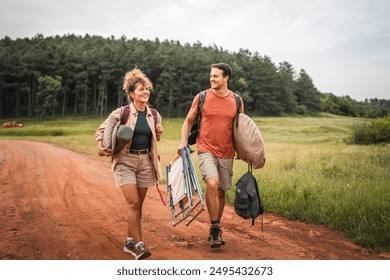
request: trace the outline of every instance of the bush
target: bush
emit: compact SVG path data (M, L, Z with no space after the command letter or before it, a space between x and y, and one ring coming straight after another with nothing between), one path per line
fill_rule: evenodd
M373 120L363 123L355 124L352 129L352 136L346 140L347 143L354 144L361 144L365 145L369 144L388 143L390 142L390 117L384 117L386 118L381 118Z

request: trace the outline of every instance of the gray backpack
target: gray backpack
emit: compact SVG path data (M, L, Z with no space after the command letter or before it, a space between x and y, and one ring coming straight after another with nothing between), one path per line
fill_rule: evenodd
M264 213L264 209L259 193L258 185L256 180L252 173L252 168L249 164L248 171L236 182L236 197L234 201L234 208L236 213L241 217L245 219L252 219L252 226L256 218Z

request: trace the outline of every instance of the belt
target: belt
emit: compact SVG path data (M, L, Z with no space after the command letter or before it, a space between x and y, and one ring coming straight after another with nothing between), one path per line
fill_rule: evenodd
M141 154L147 154L149 153L149 149L145 149L143 150L129 150L129 153L134 154L140 155Z

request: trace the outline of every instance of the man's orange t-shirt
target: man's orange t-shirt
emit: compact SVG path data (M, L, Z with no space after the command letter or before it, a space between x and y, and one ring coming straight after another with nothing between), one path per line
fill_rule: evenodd
M233 121L236 115L236 103L234 95L230 90L229 93L226 97L218 97L210 88L207 92L203 106L202 117L200 127L200 132L197 141L197 145L198 151L208 152L219 158L233 158L235 154L232 138ZM199 93L194 99L191 108L194 113L198 114L198 109ZM243 105L242 104L241 110L242 112Z

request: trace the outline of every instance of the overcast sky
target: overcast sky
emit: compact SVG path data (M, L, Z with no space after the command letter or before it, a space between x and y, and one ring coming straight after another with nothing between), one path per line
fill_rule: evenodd
M0 38L7 36L14 38L34 37L38 32L46 36L67 34L113 36L119 38L123 35L130 39L134 37L141 39L179 40L181 44L199 42L206 46L214 44L226 50L237 51L241 48L269 56L276 65L284 61L290 62L298 73L302 68L311 76L316 87L322 92L330 92L338 96L348 95L357 100L376 97L390 100L390 1L386 0L206 0L144 0L138 1L124 0L0 0Z

